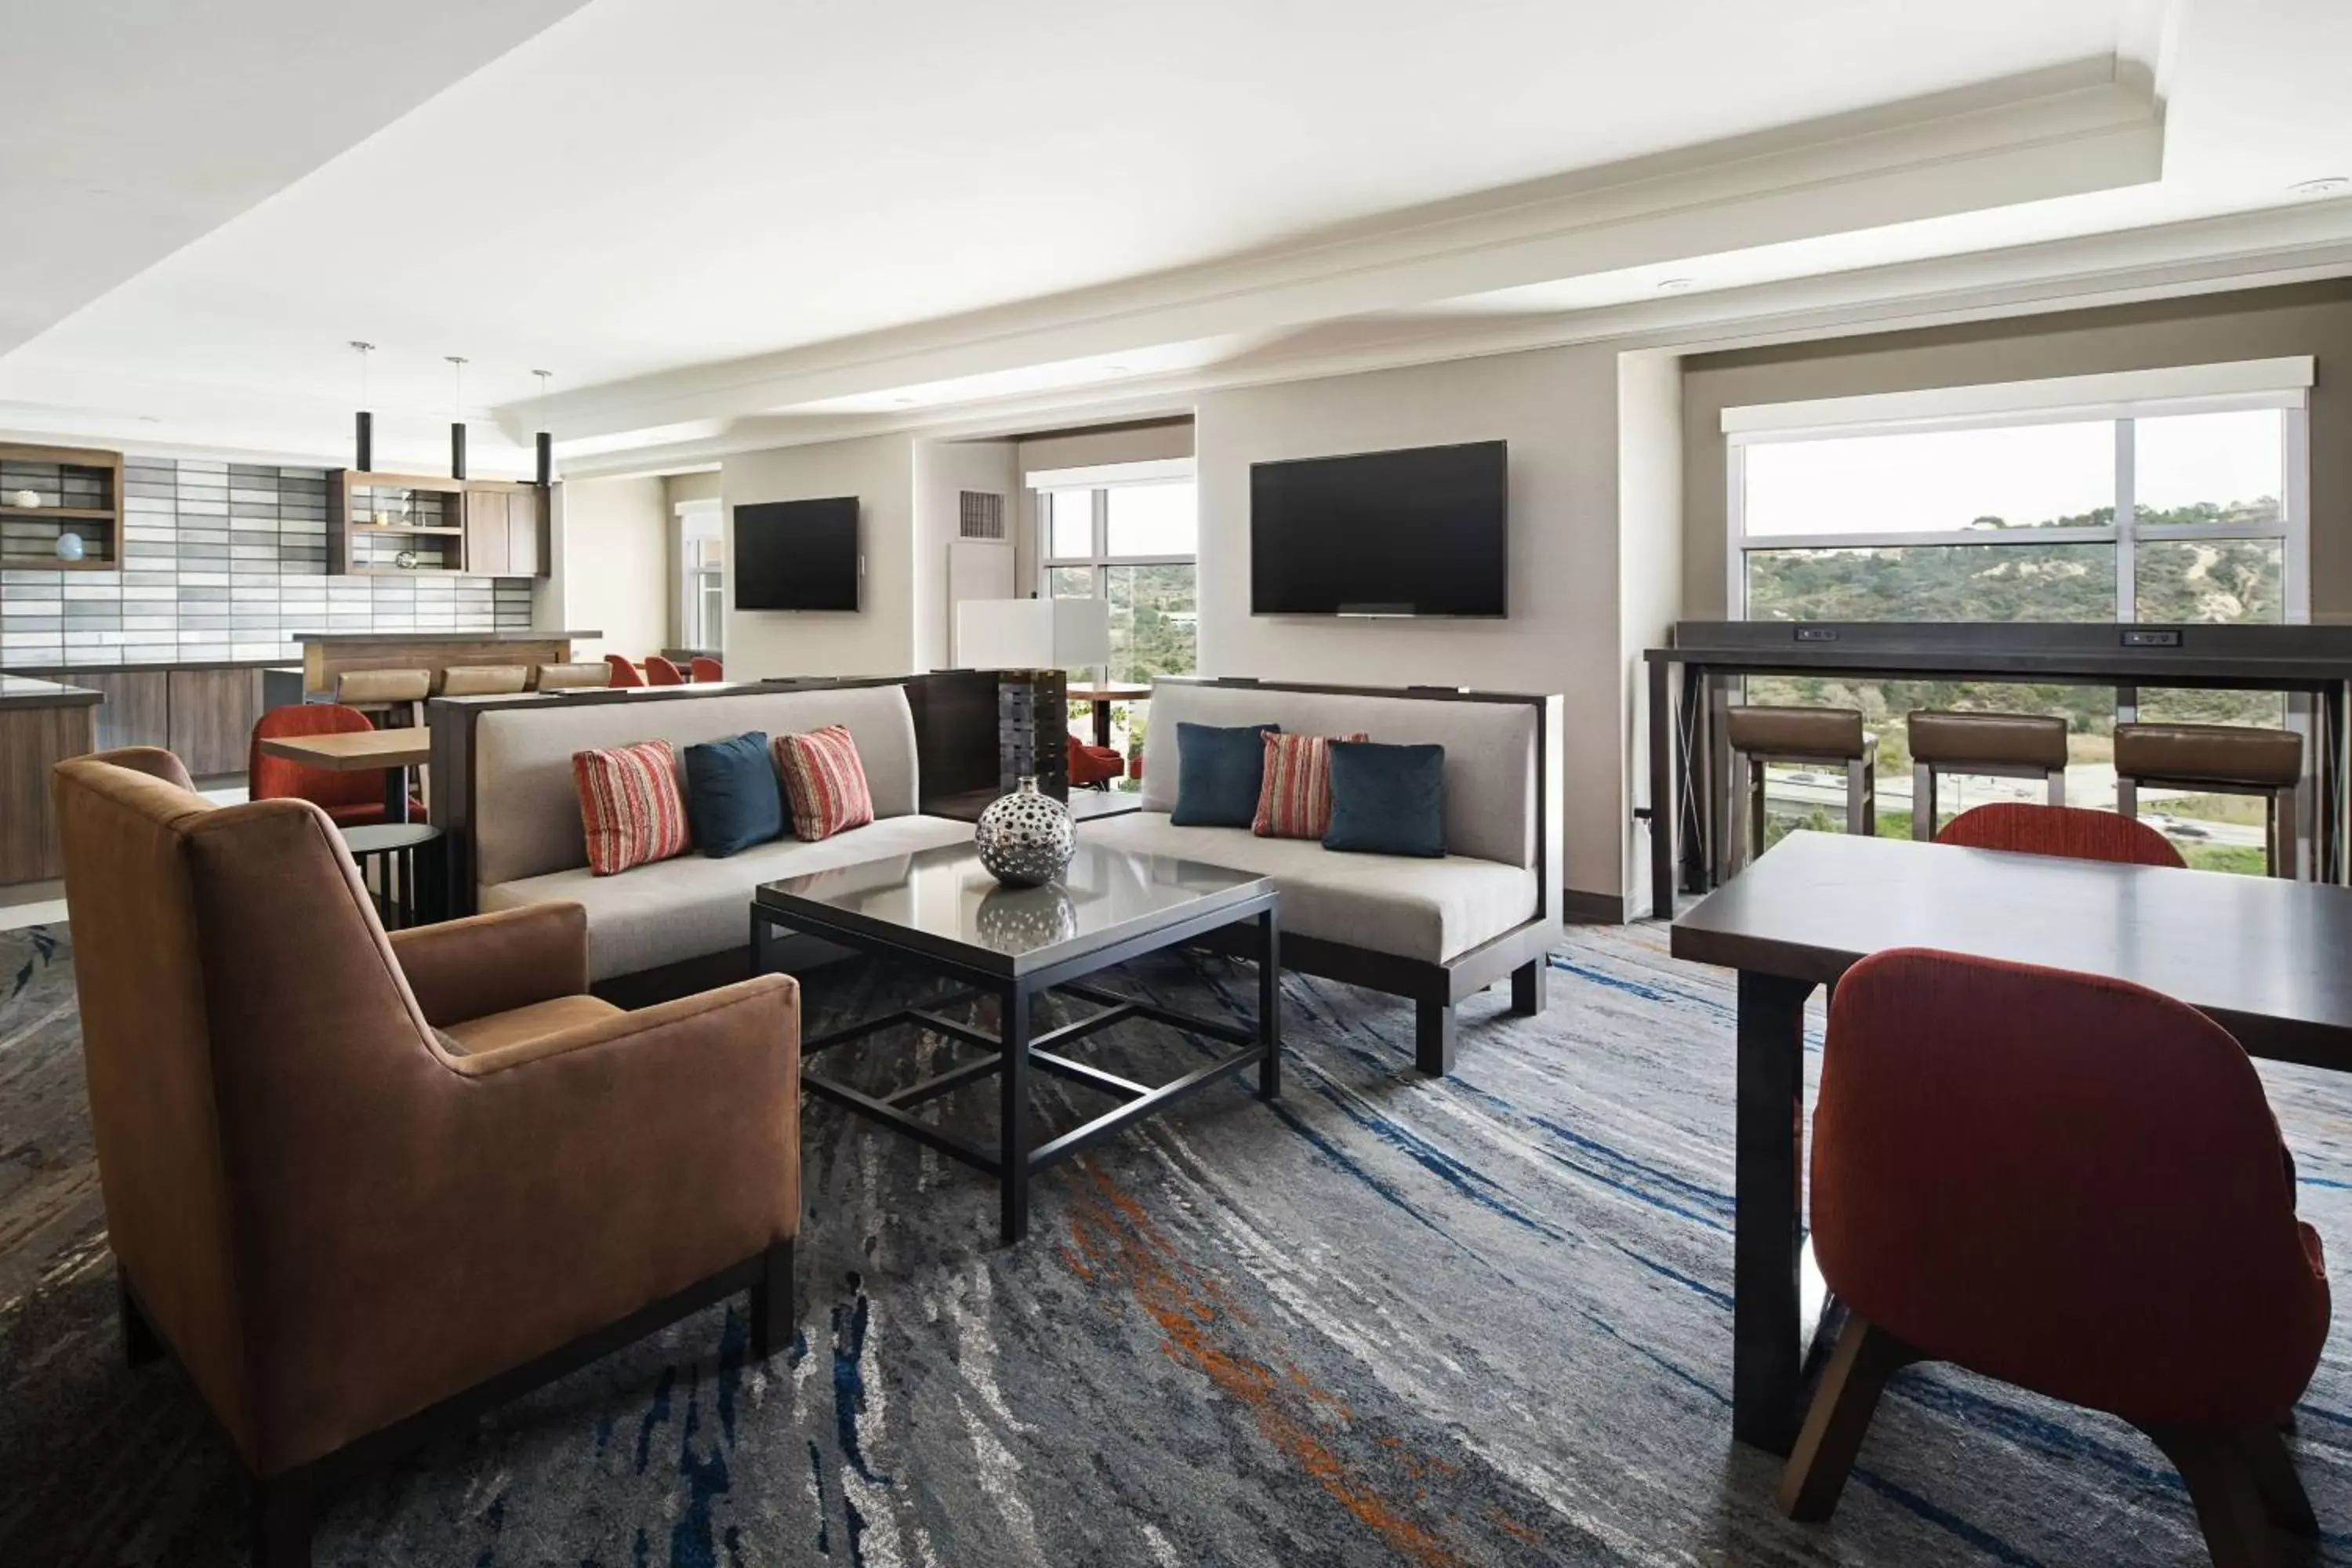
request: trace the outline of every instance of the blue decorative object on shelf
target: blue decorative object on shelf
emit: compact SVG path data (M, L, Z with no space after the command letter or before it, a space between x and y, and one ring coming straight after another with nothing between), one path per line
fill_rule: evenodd
M68 562L81 562L85 557L85 542L78 532L68 531L60 533L56 542L55 552L58 559Z

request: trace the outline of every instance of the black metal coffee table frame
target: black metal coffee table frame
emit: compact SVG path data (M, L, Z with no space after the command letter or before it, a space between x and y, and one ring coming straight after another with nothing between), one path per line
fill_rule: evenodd
M754 973L769 969L767 945L778 928L921 965L964 983L966 989L925 1006L901 1008L802 1042L803 1084L818 1095L999 1180L1003 1239L1017 1243L1028 1233L1030 1179L1087 1147L1227 1077L1256 1065L1259 1098L1272 1100L1280 1093L1278 893L1268 888L1022 973L987 962L984 952L903 928L817 912L803 902L786 910L754 900L750 917ZM1258 926L1259 1011L1253 1026L1207 1019L1083 983L1084 978L1146 953L1182 945L1215 930L1249 921ZM836 1047L908 1023L994 1053L944 1070L884 1097L806 1070L807 1060ZM1139 1016L1244 1047L1161 1086L1145 1085L1059 1054L1060 1047ZM1000 1146L993 1152L908 1114L912 1108L993 1074L1000 1077ZM1115 1109L1032 1148L1030 1071L1033 1068L1122 1100ZM1099 1005L1101 1012L1033 1036L1030 1009L1035 998L1051 990ZM988 994L999 1000L1000 1032L993 1034L946 1016L941 1009Z

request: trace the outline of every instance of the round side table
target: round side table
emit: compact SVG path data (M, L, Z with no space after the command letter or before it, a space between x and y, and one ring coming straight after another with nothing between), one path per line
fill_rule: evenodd
M382 923L387 931L439 920L440 868L430 852L426 855L425 875L420 881L418 850L436 844L445 837L439 827L422 823L359 825L341 828L343 837L375 902Z

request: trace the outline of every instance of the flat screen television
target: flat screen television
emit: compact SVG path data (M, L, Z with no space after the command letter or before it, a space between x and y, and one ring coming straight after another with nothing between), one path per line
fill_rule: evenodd
M856 611L858 607L859 498L847 497L741 505L734 507L734 607L744 610Z
M1251 470L1252 611L1258 615L1499 617L1507 616L1507 442L1493 441L1322 458L1258 463Z

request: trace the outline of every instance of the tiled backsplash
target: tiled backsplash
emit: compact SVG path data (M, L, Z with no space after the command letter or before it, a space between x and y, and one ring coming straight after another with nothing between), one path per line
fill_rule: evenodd
M0 668L70 668L300 656L289 634L309 631L528 629L531 620L531 580L463 576L329 576L326 532L327 473L320 470L131 457L127 459L121 561L115 571L0 571Z

